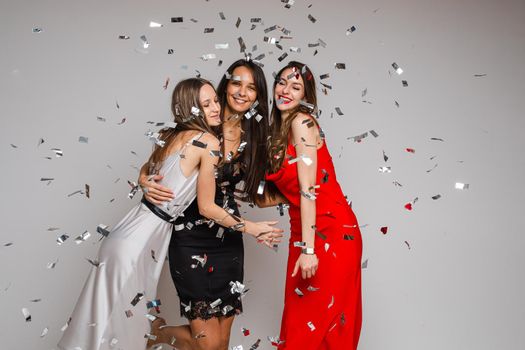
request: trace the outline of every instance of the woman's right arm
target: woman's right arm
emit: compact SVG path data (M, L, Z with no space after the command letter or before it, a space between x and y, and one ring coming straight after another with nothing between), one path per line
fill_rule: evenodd
M174 197L172 190L169 188L156 183L164 177L160 175L156 175L152 176L148 174L149 164L145 163L141 168L138 181L146 199L150 202L154 204L159 205L165 202L171 201Z
M200 160L199 173L197 181L197 199L200 214L222 226L231 228L251 235L259 240L263 240L266 245L271 246L270 242L274 242L278 243L283 231L273 226L278 222L272 221L254 222L240 218L230 213L215 203L215 193L216 189L215 174L215 170L218 160L209 150L219 149L219 144L218 140L210 136L206 141L208 148L199 150L200 154Z

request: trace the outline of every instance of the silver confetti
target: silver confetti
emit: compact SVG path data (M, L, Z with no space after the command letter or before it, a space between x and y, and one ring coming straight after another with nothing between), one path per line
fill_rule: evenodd
M53 148L50 150L54 152L56 157L58 158L63 156L63 151L61 149L55 148Z
M395 63L392 63L392 66L397 74L400 75L403 73L403 69L400 68L397 63L393 62Z
M96 229L98 233L105 237L107 237L109 235L110 231L108 229L108 225L100 224L99 224Z
M244 295L248 291L245 286L245 285L238 281L232 282L234 281L230 281L229 284L231 288L230 290L231 294L237 294Z
M192 268L195 268L199 266L203 267L206 265L207 261L207 255L205 254L202 256L198 255L194 255L190 257L198 262L197 263L196 265L192 265Z
M214 32L214 28L212 27L210 28L204 28L204 32L205 34L209 33L213 33Z
M229 48L229 44L227 43L221 43L219 44L215 44L215 49L227 49Z
M346 34L347 36L356 31L356 27L355 26L351 26L348 30L347 28Z
M164 147L165 143L165 141L160 139L160 133L156 132L153 132L148 130L145 134L146 137L155 144L159 146L160 147Z
M336 107L335 109L336 113L340 116L344 115L344 114L340 108L341 107Z
M303 191L301 189L300 194L307 199L312 200L316 200L316 195L312 193Z
M79 244L86 241L91 235L89 231L85 231L77 237L75 239L75 243L78 244Z
M183 17L172 17L171 20L172 23L182 23L183 21Z
M56 241L58 245L62 245L69 237L67 234L64 234L60 236L56 239Z
M246 48L246 46L242 37L239 37L238 40L240 47L240 52L245 52Z
M221 303L222 305L222 300L219 298L217 299L211 303L210 302L210 307L213 308L218 307Z
M203 61L207 61L211 59L215 59L216 57L217 56L213 53L208 53L210 54L205 54L200 57Z
M258 187L257 192L257 194L262 195L264 193L265 181L263 180L261 180Z
M137 293L135 297L130 301L132 302L130 302L132 306L136 306L140 301L141 300L143 299L144 295L145 294L140 292L138 293Z
M363 269L366 269L368 266L368 259L367 259L361 264L361 268Z
M149 46L150 45L148 41L146 36L145 35L141 35L143 36L140 36L140 40L142 41L142 45L144 49L147 49Z
M98 267L104 264L104 263L99 262L98 260L86 258L86 259L92 266L97 267Z
M339 69L344 70L346 69L346 64L344 63L335 63L335 69Z
M391 173L391 167L389 166L382 166L384 167L379 167L379 172L384 173Z
M27 322L31 322L31 315L28 309L26 308L22 308L22 312L25 320Z
M48 333L49 330L48 327L45 327L42 331L40 335L41 338L45 337Z
M331 308L334 304L335 300L334 296L332 296L331 301L328 306L328 308Z
M152 28L158 28L163 27L163 25L159 23L151 21L150 20L149 27Z
M55 268L58 261L58 258L56 261L48 263L46 267L48 268L46 269L53 269Z
M469 189L469 184L462 183L458 182L456 182L455 185L455 189L464 190Z
M307 324L311 331L314 331L316 329L314 325L310 320Z

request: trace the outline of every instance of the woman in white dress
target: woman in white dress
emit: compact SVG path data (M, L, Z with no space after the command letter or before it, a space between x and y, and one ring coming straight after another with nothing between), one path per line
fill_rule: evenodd
M158 281L166 255L172 231L173 222L199 194L199 206L210 220L214 220L227 227L238 225L238 218L225 215L225 211L214 203L215 185L214 171L220 154L219 143L212 128L221 124L220 107L213 85L204 79L191 78L182 81L175 87L172 98L172 110L176 127L162 130L154 150L149 159L150 173L163 175L162 184L172 189L175 195L173 201L157 206L144 199L122 219L102 242L96 259L58 346L61 350L96 350L111 349L144 350L148 339L155 338L150 333L150 322L157 318L148 312L156 306L156 292ZM281 231L273 227L273 222L250 223L248 234L270 240L279 238Z

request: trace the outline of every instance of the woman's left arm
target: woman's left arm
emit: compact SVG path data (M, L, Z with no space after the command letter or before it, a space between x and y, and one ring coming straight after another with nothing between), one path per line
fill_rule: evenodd
M298 178L300 190L300 212L301 218L302 240L304 246L295 266L292 277L296 275L299 269L301 269L302 278L310 278L315 275L318 265L318 260L314 250L315 246L316 214L316 193L317 153L317 140L319 136L319 132L315 122L309 122L314 118L306 114L299 114L292 123L292 140L295 146L297 157L299 158L297 162Z

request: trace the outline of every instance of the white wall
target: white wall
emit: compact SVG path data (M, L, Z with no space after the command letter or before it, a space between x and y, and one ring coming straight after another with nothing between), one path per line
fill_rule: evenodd
M137 200L129 201L127 180L133 180L152 147L143 135L151 126L145 122L170 120L169 99L175 81L194 75L196 70L217 83L229 63L241 56L236 38L242 35L250 51L257 44L256 55L263 52L267 78L283 64L276 60L282 51L262 41L264 36L280 36L277 30L266 35L263 30L275 24L291 30L293 39L280 40L284 48L301 47L301 54L289 53L289 58L304 61L318 74L331 73L325 82L334 88L319 100L323 113L320 119L344 190L349 196L363 228L364 260L368 259L368 268L363 271L364 320L360 349L450 349L520 349L525 342L525 295L522 214L524 158L525 5L523 1L451 0L300 1L287 10L280 1L129 1L0 0L0 92L2 187L0 245L0 337L3 349L53 349L79 293L90 266L85 259L94 257L99 243L95 228L100 222L113 226ZM246 240L246 281L251 290L245 300L245 313L235 321L231 344L248 347L262 337L262 350L271 348L265 337L279 333L286 248L276 253L261 248L250 239ZM166 270L159 287L163 315L178 323L178 299ZM249 218L276 218L275 209L249 210ZM355 143L347 138L374 129L380 135ZM315 57L307 45L321 38L327 45ZM67 195L85 186L91 185L91 197ZM93 236L78 246L73 239L87 229ZM146 35L150 43L147 53L141 52L139 36ZM251 17L261 17L264 23L250 31ZM55 238L66 232L72 237L58 247ZM219 58L205 62L198 56L215 52ZM391 68L395 61L406 71L399 77ZM29 308L33 320L26 323L20 309ZM184 16L184 24L170 24L171 16ZM50 148L61 148L65 156L56 159ZM469 183L469 190L454 189L455 182ZM229 50L214 50L215 43L229 43ZM391 174L378 173L379 166L392 166ZM335 62L346 62L347 70L334 70ZM163 28L149 29L150 20L164 24ZM419 197L411 212L403 205ZM250 328L251 336L243 338L240 327ZM215 27L214 34L203 34L204 27ZM89 137L88 144L78 143L78 136ZM350 35L344 34L352 24L358 29ZM40 181L41 176L56 179L49 184ZM46 269L48 263L58 260L55 269ZM118 35L130 35L131 40L117 40ZM167 77L172 80L167 90L162 89ZM360 92L366 88L368 92L363 104ZM335 107L340 107L345 116L336 116ZM34 26L43 28L42 33L31 33ZM286 219L280 217L281 227L289 227ZM307 19L308 13L318 19L314 24ZM389 227L386 236L379 231L382 226ZM243 20L239 28L234 27L238 16ZM382 150L390 157L384 163ZM49 334L39 337L46 326ZM221 10L227 19L218 18Z

